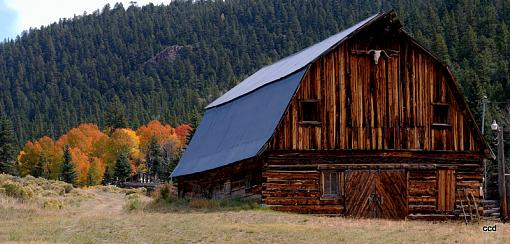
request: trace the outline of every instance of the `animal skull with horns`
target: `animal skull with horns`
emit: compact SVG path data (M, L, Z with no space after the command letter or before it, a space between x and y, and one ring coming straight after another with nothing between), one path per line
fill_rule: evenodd
M389 58L389 55L387 54L385 50L375 50L373 49L368 51L368 54L372 54L372 52L374 56L374 60L375 64L378 64L378 61L381 56L381 52L385 57L386 55L386 58Z

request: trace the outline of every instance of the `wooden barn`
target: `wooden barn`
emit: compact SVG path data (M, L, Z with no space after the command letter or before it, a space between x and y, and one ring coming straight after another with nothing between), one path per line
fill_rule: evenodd
M257 198L265 205L277 210L303 213L336 214L356 217L405 218L454 217L471 207L471 213L482 211L483 159L493 158L493 154L481 135L458 84L448 67L404 31L394 11L372 16L351 27L297 53L262 68L206 107L204 117L172 176L177 180L179 196L214 198Z

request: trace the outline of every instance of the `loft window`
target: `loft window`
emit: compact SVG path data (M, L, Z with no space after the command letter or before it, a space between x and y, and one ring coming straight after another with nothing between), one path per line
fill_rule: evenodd
M434 103L433 106L433 118L432 125L437 126L449 126L449 104L445 103Z
M320 125L319 101L320 100L314 99L309 99L305 100L301 100L300 103L300 115L299 113L300 120L300 124L316 125Z
M343 172L331 171L325 171L321 172L321 192L322 198L338 198L343 196L343 184L344 186Z

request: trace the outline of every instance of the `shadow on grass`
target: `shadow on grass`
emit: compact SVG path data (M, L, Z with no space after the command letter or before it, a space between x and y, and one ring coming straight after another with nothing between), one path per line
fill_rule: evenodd
M155 189L152 195L153 200L144 207L144 211L151 212L214 212L231 211L254 210L268 210L270 209L260 206L259 201L253 200L229 199L216 200L203 198L178 198L174 186L170 184L165 185L162 185Z

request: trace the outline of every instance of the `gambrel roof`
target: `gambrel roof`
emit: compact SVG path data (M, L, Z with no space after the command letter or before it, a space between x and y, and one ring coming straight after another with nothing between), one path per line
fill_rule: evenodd
M187 148L171 176L175 177L193 174L229 165L261 154L266 144L272 136L284 114L309 67L313 62L365 27L383 18L392 12L370 16L353 26L301 51L262 68L217 99L208 105L202 120ZM457 85L453 84L455 92L460 92ZM467 109L468 117L474 118ZM462 103L467 106L465 101L462 97ZM483 138L479 135L484 144Z

